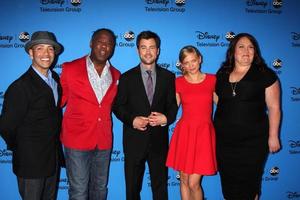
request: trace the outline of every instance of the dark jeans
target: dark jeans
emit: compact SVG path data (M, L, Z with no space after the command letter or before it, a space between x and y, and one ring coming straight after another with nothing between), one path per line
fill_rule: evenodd
M69 182L69 200L105 200L107 196L107 188L108 172L110 160L111 150L101 150L97 149L85 151L71 149L69 148L65 148L66 170Z
M50 177L43 178L37 179L30 179L19 177L17 177L19 193L23 200L55 200L57 196L58 182L58 173L56 173L56 174Z

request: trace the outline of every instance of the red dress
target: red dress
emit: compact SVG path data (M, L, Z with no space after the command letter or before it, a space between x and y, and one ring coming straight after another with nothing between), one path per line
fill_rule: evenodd
M215 143L215 132L212 121L213 93L215 88L216 76L207 73L205 79L200 83L189 83L183 76L176 78L176 91L180 96L182 108L182 115L175 128L171 140L166 165L178 171L183 171L184 173L191 174L212 175L216 173L217 169Z

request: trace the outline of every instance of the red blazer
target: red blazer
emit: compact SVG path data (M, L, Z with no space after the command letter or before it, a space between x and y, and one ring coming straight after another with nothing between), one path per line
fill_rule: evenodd
M61 140L64 145L69 148L81 150L89 150L94 149L97 145L97 148L103 150L112 148L112 128L111 107L117 91L117 86L120 73L118 70L111 66L110 71L112 75L112 83L107 91L100 104L98 102L88 78L86 63L86 56L70 62L64 63L62 68L61 83L63 92L62 97L62 106L66 106L63 118L61 136Z

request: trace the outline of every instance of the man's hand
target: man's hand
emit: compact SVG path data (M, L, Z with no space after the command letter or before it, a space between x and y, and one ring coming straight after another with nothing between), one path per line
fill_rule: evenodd
M146 117L140 116L138 116L134 118L133 122L133 126L134 128L139 130L141 131L145 131L147 128L148 122L149 124L149 119Z
M165 115L161 113L157 112L151 112L151 113L148 118L149 118L149 125L152 126L162 126L167 124L167 119Z

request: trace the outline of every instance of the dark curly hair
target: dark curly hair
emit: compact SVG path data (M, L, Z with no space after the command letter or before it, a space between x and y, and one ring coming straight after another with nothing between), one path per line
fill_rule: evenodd
M220 68L218 71L218 73L223 72L227 73L231 73L234 70L235 66L235 56L234 58L235 50L236 46L239 40L244 37L248 38L253 45L254 47L254 56L253 61L251 65L251 67L257 67L259 70L264 71L264 70L267 66L264 60L261 55L260 49L257 40L251 34L247 33L239 33L234 37L230 43L226 53L226 60L222 63Z

